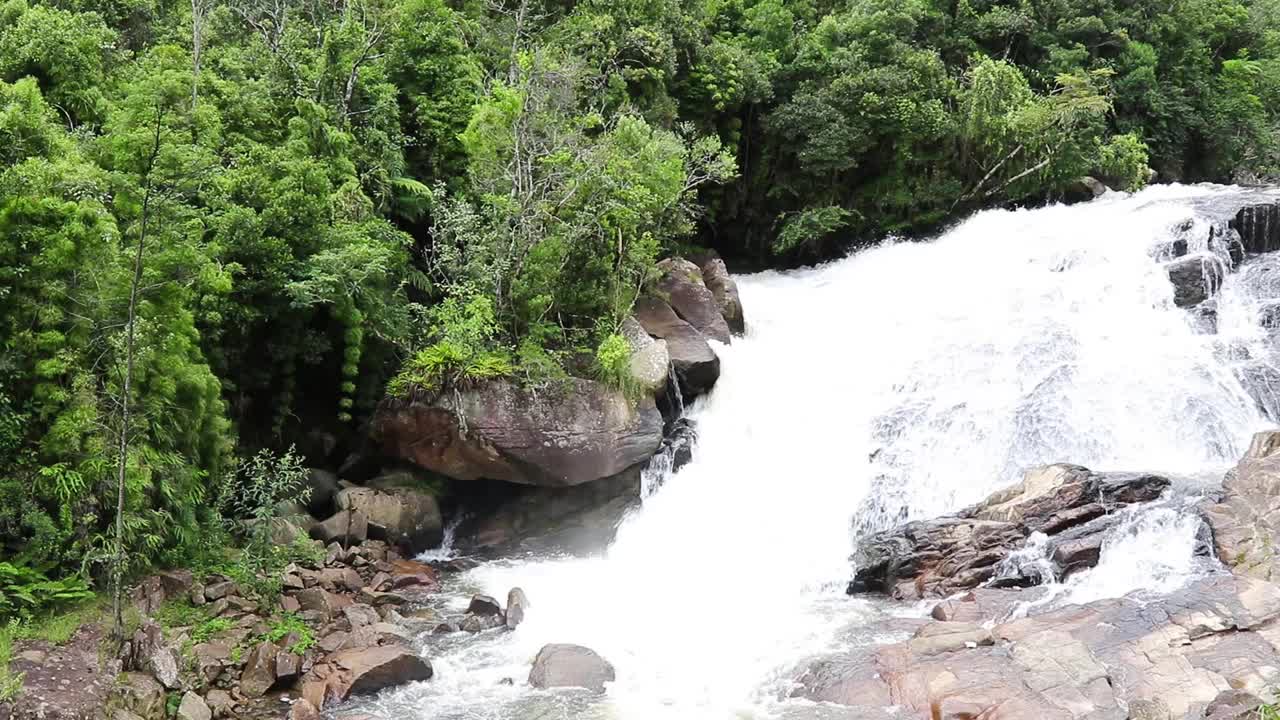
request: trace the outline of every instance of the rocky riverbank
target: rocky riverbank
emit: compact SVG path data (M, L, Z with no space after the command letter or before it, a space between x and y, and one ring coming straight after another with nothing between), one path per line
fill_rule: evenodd
M1096 473L1074 466L1058 465L1030 470L1023 482L953 517L913 523L876 535L858 548L851 592L884 591L900 599L939 598L928 619L907 622L910 637L898 643L866 647L815 662L798 679L797 696L857 707L865 718L900 717L885 709L891 705L933 720L990 719L1102 719L1251 718L1258 707L1275 701L1280 674L1280 585L1274 584L1275 509L1280 502L1280 431L1257 434L1245 456L1225 480L1223 493L1203 501L1198 508L1206 524L1205 554L1212 548L1223 567L1162 597L1108 599L1080 605L1037 605L1044 588L1023 589L1043 580L1016 560L1033 533L1043 533L1039 553L1060 580L1097 563L1100 543L1122 507L1154 500L1170 483L1154 475Z

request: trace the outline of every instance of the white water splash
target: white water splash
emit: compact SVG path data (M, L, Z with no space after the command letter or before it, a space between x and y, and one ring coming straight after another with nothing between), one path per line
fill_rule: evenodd
M458 511L443 528L442 544L438 547L429 549L421 553L416 559L421 562L445 562L458 558L458 553L455 546L457 529L466 518L466 514Z
M779 695L796 663L835 644L836 629L866 622L866 605L841 596L855 529L863 531L958 509L1017 479L1027 466L1068 461L1101 470L1217 472L1234 461L1252 433L1266 424L1217 337L1196 333L1186 313L1172 305L1172 288L1154 249L1179 234L1206 238L1209 223L1194 207L1228 195L1232 189L1165 186L1132 197L1114 193L1085 206L983 212L929 244L887 244L817 269L740 278L749 334L721 351L723 374L714 392L689 409L700 431L695 457L624 523L606 556L595 559L508 561L485 564L464 576L455 607L471 589L503 598L509 586L522 586L533 604L514 633L427 640L437 678L386 694L359 709L385 718L497 720L604 718L619 720L764 718L781 709ZM1098 597L1165 582L1180 572L1131 561L1156 555L1191 557L1174 517L1142 520L1107 547L1101 567L1078 581L1079 598ZM581 642L613 661L619 676L602 698L531 691L524 683L532 656L546 642ZM1261 336L1228 338L1260 352Z

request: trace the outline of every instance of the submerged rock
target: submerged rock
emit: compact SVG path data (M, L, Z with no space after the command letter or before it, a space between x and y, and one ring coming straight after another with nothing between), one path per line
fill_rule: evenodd
M661 443L662 419L651 397L633 403L620 392L592 380L571 378L534 391L507 381L493 381L471 390L442 394L434 398L388 399L379 406L372 421L374 443L388 456L399 458L459 480L491 479L524 484L557 487L578 485L611 476L648 459Z
M1183 308L1195 306L1216 295L1223 283L1226 273L1225 263L1215 255L1201 254L1184 257L1169 263L1166 268L1170 281L1174 287L1174 304Z
M542 647L535 658L528 680L530 685L540 689L560 687L580 687L599 693L605 692L604 684L616 679L614 668L608 661L589 648L571 644L549 644Z
M992 582L1004 585L1034 584L1043 578L1022 575L1001 564L1015 550L1022 547L1031 533L1044 533L1049 553L1059 553L1066 569L1076 570L1096 564L1097 554L1090 549L1100 544L1110 522L1091 522L1125 505L1157 499L1170 482L1156 475L1125 473L1096 473L1079 466L1061 464L1031 469L1021 481L955 516L915 522L863 539L853 557L855 573L848 592L882 591L903 599L948 595Z

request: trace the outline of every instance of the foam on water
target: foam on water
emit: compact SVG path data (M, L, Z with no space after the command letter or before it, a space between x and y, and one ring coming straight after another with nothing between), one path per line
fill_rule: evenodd
M724 372L714 392L689 408L699 433L693 461L663 483L619 529L614 545L600 558L511 560L484 564L455 582L457 611L471 589L503 598L510 586L522 586L532 603L518 631L486 637L425 638L437 678L386 694L361 708L388 718L676 720L771 717L786 710L782 692L797 662L834 645L842 632L875 616L865 603L841 595L856 534L908 519L935 516L979 500L1037 463L1072 462L1100 470L1147 470L1221 474L1265 421L1239 380L1224 341L1255 349L1264 339L1248 322L1226 325L1221 336L1198 334L1184 311L1173 306L1170 282L1153 249L1179 235L1191 239L1191 252L1206 252L1209 221L1201 209L1236 191L1226 188L1165 186L1130 196L1115 193L1087 205L980 213L931 243L888 243L816 269L739 278L749 334L718 350ZM1188 577L1196 528L1177 506L1134 515L1107 544L1099 568L1068 581L1072 599L1082 601L1147 588L1158 591ZM584 643L612 661L619 676L602 698L531 691L524 683L532 656L547 642ZM1233 292L1234 275L1224 293L1222 315L1230 319Z

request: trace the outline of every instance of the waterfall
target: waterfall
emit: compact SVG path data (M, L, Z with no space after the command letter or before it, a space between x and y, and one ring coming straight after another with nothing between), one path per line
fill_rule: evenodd
M364 702L361 710L379 717L441 720L494 719L720 720L787 716L787 682L803 659L877 632L874 622L886 612L913 612L843 596L852 546L863 532L960 509L1017 480L1028 466L1067 461L1099 470L1149 470L1178 474L1180 493L1194 495L1238 458L1252 433L1268 425L1252 376L1276 376L1267 331L1259 325L1261 281L1246 267L1227 276L1216 306L1216 332L1207 332L1198 315L1176 306L1165 262L1182 253L1231 259L1208 239L1228 233L1223 206L1239 196L1237 188L1160 186L1132 195L1111 193L1089 204L979 213L928 243L887 242L822 267L739 278L749 331L720 350L722 375L714 391L687 408L698 432L695 456L625 520L605 556L590 559L524 558L486 563L452 581L449 611L462 606L469 591L504 597L510 586L524 587L533 605L516 632L456 640L423 638L437 677ZM1097 569L1065 582L1059 595L1082 601L1142 590L1158 593L1197 571L1192 559L1197 526L1176 498L1118 523ZM523 682L537 648L550 641L586 644L614 663L618 677L603 697L531 691Z

